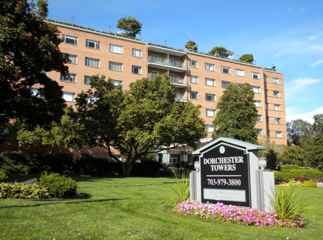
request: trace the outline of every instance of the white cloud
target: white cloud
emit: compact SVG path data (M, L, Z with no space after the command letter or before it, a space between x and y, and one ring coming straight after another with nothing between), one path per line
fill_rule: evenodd
M287 109L287 121L295 120L300 119L304 120L305 121L310 122L312 124L314 121L313 117L317 114L323 114L323 106L321 106L311 111L299 113L292 113L294 112L290 109Z
M319 84L321 81L320 79L316 78L304 77L306 78L299 78L288 82L286 89L286 94L287 96L291 96L295 94L299 91L302 90L302 91L307 87Z
M319 59L321 60L318 60L312 63L311 65L312 67L316 67L323 64L323 59Z

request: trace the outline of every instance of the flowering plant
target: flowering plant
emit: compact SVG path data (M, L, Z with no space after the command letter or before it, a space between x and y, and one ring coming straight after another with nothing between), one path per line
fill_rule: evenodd
M193 215L198 216L204 219L208 219L211 218L215 219L219 219L225 222L229 222L240 223L248 225L263 226L273 226L296 227L303 227L304 223L303 218L299 217L294 219L279 219L275 213L271 213L265 212L250 208L245 207L241 207L229 205L224 205L223 203L209 204L198 203L196 202L185 201L180 203L176 205L176 210L179 214L188 215Z

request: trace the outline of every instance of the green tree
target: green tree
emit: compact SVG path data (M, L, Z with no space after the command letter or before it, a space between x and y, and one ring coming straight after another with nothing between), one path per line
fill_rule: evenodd
M61 118L59 122L53 122L49 128L45 129L39 126L35 127L32 131L24 128L20 129L17 134L17 139L20 146L26 148L31 147L35 147L43 146L48 147L49 151L52 152L58 150L62 148L77 148L82 146L82 139L81 135L82 127L79 123L75 122L70 115L72 110L70 109L66 109L65 114Z
M39 13L27 0L19 1L1 1L0 4L0 102L0 125L3 126L11 119L21 120L32 125L45 125L60 119L64 112L64 102L62 95L61 87L47 76L46 72L53 71L58 71L64 74L67 72L67 68L64 64L64 58L58 47L61 41L58 37L58 32L54 26L43 21L43 13ZM33 89L36 85L39 89L39 96L34 94Z
M299 119L298 119L287 123L287 135L288 143L290 144L301 145L303 140L306 139L311 138L313 134L313 126L309 123L303 120Z
M246 84L230 84L228 88L224 92L218 104L218 111L215 118L214 123L215 129L214 133L214 137L230 137L254 143L257 141L257 132L255 127L257 120L257 111L256 107L254 103L254 94L250 85Z
M307 140L304 144L304 149L306 158L305 159L305 164L308 166L318 168L322 170L323 170L323 134L322 134L315 136L311 139Z
M142 28L142 24L135 18L130 16L126 17L124 17L118 20L117 27L120 29L124 30L124 35L128 37L134 38L140 33Z
M254 58L253 54L244 54L238 59L242 62L250 63L250 64L254 63Z
M190 51L197 52L198 50L198 46L196 42L191 40L190 40L185 44L185 48Z
M82 134L84 140L88 146L98 146L107 148L112 157L111 148L118 136L117 121L122 110L122 106L124 97L121 87L115 87L111 81L111 80L106 81L105 77L94 76L91 82L91 88L85 93L81 93L76 99L76 105L77 111L76 115L78 120L84 127Z
M314 135L323 135L323 114L318 114L314 116L313 131Z
M154 153L159 150L174 147L178 144L185 144L192 145L200 139L204 132L204 126L202 121L199 117L199 110L190 103L179 103L175 102L174 88L170 83L169 78L165 76L158 76L152 80L142 79L135 82L130 85L130 89L126 95L124 101L124 107L118 119L118 126L120 133L118 140L118 148L125 157L124 170L124 175L127 176L131 173L134 163L150 153Z
M305 164L305 153L303 147L296 145L293 145L289 146L285 146L283 151L280 157L279 157L282 163L285 164L292 164L302 166L306 165Z
M212 48L209 52L210 55L213 55L218 57L227 58L233 55L234 53L231 51L221 46L217 46L217 47Z

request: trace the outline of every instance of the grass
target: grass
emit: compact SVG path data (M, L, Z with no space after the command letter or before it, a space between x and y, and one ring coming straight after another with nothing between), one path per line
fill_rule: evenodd
M175 180L164 178L126 178L124 179L91 179L79 182L80 191L90 194L90 198L59 201L2 200L0 200L0 239L10 240L15 239L45 240L104 239L119 240L123 239L132 240L178 240L183 239L187 240L196 239L202 240L213 239L243 239L247 240L260 239L282 239L286 240L323 239L323 189L313 188L301 188L304 198L304 213L307 220L307 226L303 229L262 228L210 221L203 221L195 217L185 217L176 215L170 202L174 202L176 195L172 189Z

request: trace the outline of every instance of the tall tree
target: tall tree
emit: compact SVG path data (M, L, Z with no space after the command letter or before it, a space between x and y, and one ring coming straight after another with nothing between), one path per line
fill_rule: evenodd
M130 16L126 17L124 17L118 20L117 27L120 29L124 30L124 35L128 37L134 38L140 33L142 28L142 24L135 18Z
M185 144L192 145L200 139L204 132L204 126L202 121L199 117L199 111L196 107L189 103L179 103L175 102L175 98L174 89L167 76L157 76L155 79L147 81L146 79L138 80L130 85L130 89L124 99L124 107L119 117L118 122L120 133L118 140L118 148L125 157L124 174L126 177L130 174L135 162L150 153L156 152L156 150L165 149L176 146L178 144Z
M323 114L318 114L314 116L313 131L315 135L323 135Z
M212 48L209 53L211 55L213 55L218 57L227 58L233 55L234 53L231 51L221 46L217 46L217 47Z
M250 63L250 64L254 63L254 58L253 54L244 54L240 56L239 60L242 62Z
M303 140L312 136L313 134L313 126L309 123L303 120L299 119L298 119L287 123L287 135L288 143L290 144L301 145Z
M190 40L185 44L185 48L190 51L197 52L198 50L198 46L196 42L191 40Z
M218 105L218 111L215 118L214 123L215 128L214 137L230 137L254 143L257 141L257 132L255 128L256 123L257 119L257 111L256 107L254 103L254 93L250 85L246 84L230 84L223 94Z
M59 120L63 113L64 104L61 88L58 84L47 76L45 72L54 71L58 71L66 75L67 69L64 65L64 58L58 48L61 41L58 37L58 33L55 27L43 21L43 18L37 10L31 5L30 1L24 0L2 1L0 3L0 104L0 124L6 124L11 119L19 119L34 126L38 124L43 125L48 124L54 120ZM34 94L33 87L39 88L38 95Z
M98 146L107 148L112 157L111 148L118 136L117 121L122 110L123 94L121 87L115 87L111 81L111 80L106 81L105 77L93 76L91 83L91 89L84 93L81 93L76 99L76 105L77 111L76 115L78 120L84 127L82 136L87 146Z

